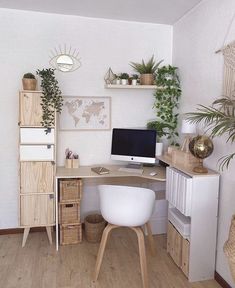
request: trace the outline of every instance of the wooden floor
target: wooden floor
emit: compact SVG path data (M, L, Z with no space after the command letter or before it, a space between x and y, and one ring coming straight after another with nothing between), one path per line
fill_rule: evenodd
M130 230L121 228L113 231L108 243L98 281L93 284L92 277L99 244L92 244L88 243L84 240L82 244L67 246L60 246L59 252L55 252L55 245L49 246L46 232L30 233L25 248L21 248L22 234L6 235L0 237L0 287L3 288L91 288L141 288L142 286L137 245L134 232ZM166 252L166 238L163 236L153 236L156 242L157 252L155 257L152 257L147 243L147 254L148 270L151 288L205 288L220 287L215 280L192 283L188 283L187 279L172 261Z

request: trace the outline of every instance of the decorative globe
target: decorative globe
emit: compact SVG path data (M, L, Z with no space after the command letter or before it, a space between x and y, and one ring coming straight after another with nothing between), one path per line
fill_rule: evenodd
M189 144L189 149L190 151L195 157L200 159L201 160L199 166L194 168L193 171L199 173L206 173L209 171L204 167L203 166L202 159L204 159L211 155L213 151L214 146L211 140L208 136L202 135L198 135L191 140Z

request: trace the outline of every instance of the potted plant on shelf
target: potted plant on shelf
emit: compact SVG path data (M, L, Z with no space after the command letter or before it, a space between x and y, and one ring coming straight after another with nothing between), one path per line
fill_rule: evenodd
M121 81L122 86L123 85L127 85L128 83L129 75L126 73L121 73L120 77Z
M130 62L130 66L137 72L140 74L140 84L143 85L153 85L154 81L154 76L159 66L163 61L163 60L160 61L156 63L154 59L154 55L152 55L152 56L148 62L146 64L142 58L142 63Z
M121 83L121 81L120 74L115 74L115 80L114 80L116 85L120 85Z
M180 82L177 73L177 67L173 67L169 65L170 66L163 66L157 70L156 79L156 84L162 87L155 90L154 94L155 100L153 107L156 112L157 120L149 122L147 125L148 128L152 128L157 130L159 137L165 136L168 140L170 145L179 146L177 139L178 135L177 129L178 117L177 109L179 104L178 102L181 95Z
M43 127L45 127L47 132L49 132L51 127L55 126L55 111L59 113L61 113L62 108L63 104L63 100L61 90L59 89L58 82L55 77L54 73L55 69L48 68L50 69L47 69L37 70L37 75L38 75L42 78L41 85L42 91L41 104L43 112L42 118L42 122L41 123Z
M25 73L27 74L24 74L22 81L24 91L25 90L32 90L32 91L36 90L36 87L37 81L34 75L35 74L29 73Z
M137 81L139 77L137 74L132 74L131 79L130 77L131 81L131 85L137 85Z

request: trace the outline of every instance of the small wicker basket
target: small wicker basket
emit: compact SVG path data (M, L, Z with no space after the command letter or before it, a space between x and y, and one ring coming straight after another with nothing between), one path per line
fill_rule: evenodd
M232 216L232 217L229 234L228 240L225 243L223 248L224 250L225 255L227 256L231 273L231 274L233 278L234 283L235 281L235 215Z
M85 234L87 241L92 243L96 243L101 241L102 234L106 224L106 222L103 217L99 214L91 214L93 215L88 215L85 219Z

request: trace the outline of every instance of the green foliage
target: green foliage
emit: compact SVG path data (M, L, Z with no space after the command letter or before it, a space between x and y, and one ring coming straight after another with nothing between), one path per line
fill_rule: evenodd
M120 79L129 79L129 75L126 73L121 73L120 75Z
M156 84L159 86L154 93L155 99L154 105L153 107L156 112L157 120L153 122L159 135L159 137L166 136L169 141L170 141L170 145L174 145L178 146L179 145L177 141L178 136L177 127L178 118L177 109L179 105L179 99L181 95L181 91L179 78L177 74L177 67L170 66L163 66L157 70L156 80ZM148 122L147 127L150 125Z
M25 73L27 74L24 74L23 78L30 79L35 79L35 78L34 74L30 73Z
M137 74L132 74L131 79L133 79L137 80L139 77L139 75Z
M58 82L55 77L54 71L56 70L50 68L48 69L37 70L37 75L38 75L42 78L41 85L42 91L41 104L43 112L42 121L41 123L47 130L55 124L55 111L59 113L61 113L62 108L63 104L63 99L61 94L61 90L59 89Z
M156 63L154 59L154 55L152 55L152 56L148 62L146 64L142 58L142 63L130 62L130 66L137 72L141 74L155 74L159 66L163 61L163 60L160 61Z
M186 114L188 120L193 123L204 123L208 132L210 129L210 136L212 137L221 136L225 134L228 136L226 142L235 143L235 102L234 98L223 97L214 101L211 106L207 107L203 105L199 105L199 108L197 108L197 112L192 112ZM219 166L222 171L225 167L228 169L231 160L235 157L235 153L233 153L222 157L219 160Z
M160 122L156 120L152 121L151 121L147 123L147 128L149 129L153 129L157 131L157 142L159 142L161 138L161 137L169 135L168 134L168 130L172 128L168 123Z

